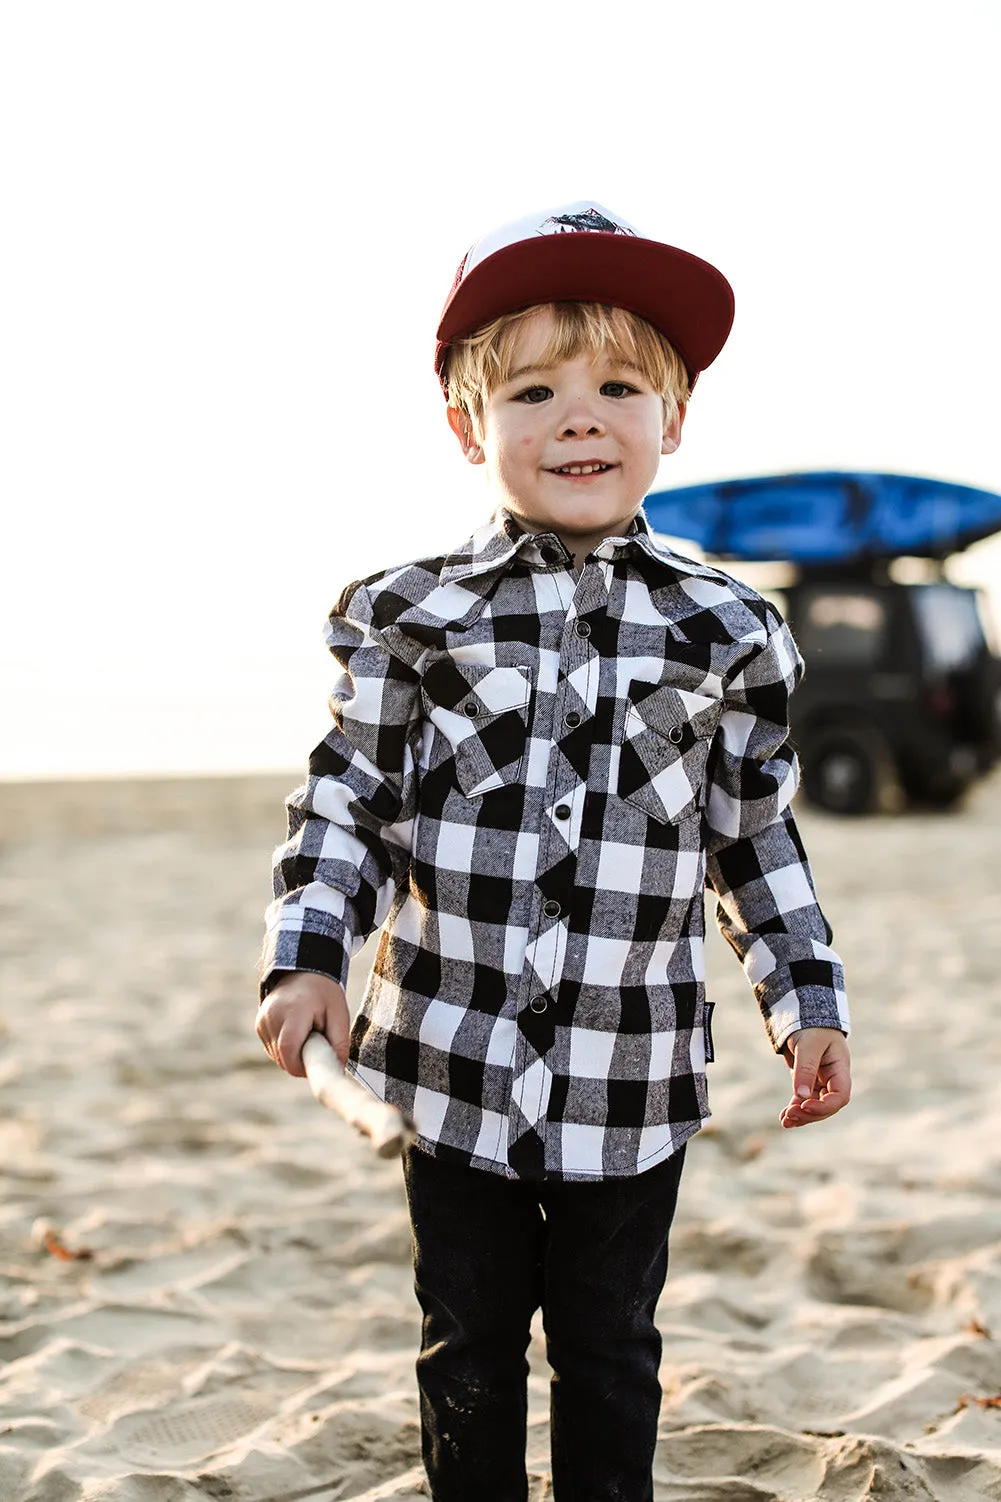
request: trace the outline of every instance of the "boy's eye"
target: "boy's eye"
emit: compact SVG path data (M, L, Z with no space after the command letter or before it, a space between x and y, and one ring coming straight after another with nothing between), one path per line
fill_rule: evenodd
M620 398L628 395L634 393L636 388L623 381L606 381L601 388L601 394L613 398Z
M537 404L550 398L553 394L550 388L540 385L536 385L519 392L514 399L529 404Z

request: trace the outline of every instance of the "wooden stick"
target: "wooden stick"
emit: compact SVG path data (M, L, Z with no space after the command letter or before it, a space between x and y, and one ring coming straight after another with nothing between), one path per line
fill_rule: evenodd
M347 1075L329 1042L322 1034L313 1031L303 1044L302 1059L309 1085L314 1096L320 1103L340 1116L360 1133L370 1139L378 1156L385 1158L397 1156L414 1140L416 1133L413 1123L398 1109L378 1099Z

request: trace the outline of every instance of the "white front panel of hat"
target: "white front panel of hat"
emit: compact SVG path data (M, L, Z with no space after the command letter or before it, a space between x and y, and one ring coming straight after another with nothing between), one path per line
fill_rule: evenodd
M518 242L540 236L573 233L609 233L636 236L642 233L623 218L593 201L586 200L532 214L491 231L479 240L469 252L464 267L464 274L468 274L475 266L496 252Z

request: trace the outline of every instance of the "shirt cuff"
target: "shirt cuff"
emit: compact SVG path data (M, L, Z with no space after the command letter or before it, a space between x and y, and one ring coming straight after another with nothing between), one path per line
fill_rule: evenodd
M807 1028L822 1027L841 1031L847 1038L850 1030L847 1001L844 991L838 988L807 987L802 990L789 992L764 1010L766 1027L775 1051L781 1053L791 1034Z
M262 1002L284 974L293 971L322 974L346 988L350 961L347 934L343 931L314 932L295 929L278 929L272 936L262 960L261 970L260 997Z

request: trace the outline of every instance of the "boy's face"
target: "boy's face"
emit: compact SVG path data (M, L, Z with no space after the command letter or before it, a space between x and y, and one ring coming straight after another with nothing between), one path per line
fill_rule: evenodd
M594 362L589 354L543 369L535 363L545 347L552 314L543 308L519 328L510 380L492 392L485 403L480 433L472 434L463 415L449 408L449 421L471 463L484 464L500 502L532 532L555 532L580 561L605 537L625 534L656 476L661 455L675 451L680 440L684 409L668 423L662 398L637 370L603 354Z

